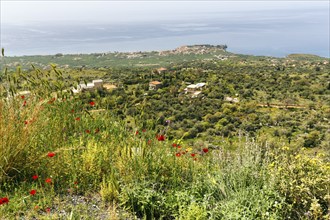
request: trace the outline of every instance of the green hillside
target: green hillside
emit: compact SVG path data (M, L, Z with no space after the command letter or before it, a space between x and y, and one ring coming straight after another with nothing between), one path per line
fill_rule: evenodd
M304 55L291 55L285 58L246 56L227 52L223 46L197 45L181 47L171 51L77 55L66 55L19 57L1 57L2 70L0 78L0 219L244 219L329 219L330 144L329 126L330 114L330 68L329 59ZM95 79L103 79L103 86L80 92Z

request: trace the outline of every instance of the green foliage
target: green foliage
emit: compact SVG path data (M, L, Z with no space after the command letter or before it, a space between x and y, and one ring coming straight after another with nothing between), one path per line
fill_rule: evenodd
M294 61L295 67L277 60L278 69L274 67L271 60L233 58L227 61L198 61L174 64L167 73L160 75L150 75L152 69L146 67L93 70L85 68L78 70L59 71L54 64L50 70L42 71L33 66L31 71L26 72L19 68L14 72L7 73L1 90L3 98L0 103L0 197L9 197L10 203L0 206L0 218L8 219L20 217L32 218L95 218L105 216L111 219L122 218L163 219L284 219L289 217L293 219L326 219L329 215L329 155L314 152L327 152L329 136L326 132L330 109L327 100L327 84L321 82L326 76L325 66L320 65L317 75L311 63L304 64ZM88 81L96 77L103 77L116 83L119 88L111 91L96 91L75 96L62 90L69 89L76 81ZM200 97L192 98L183 93L187 80L191 83L208 82ZM147 91L149 80L164 80L164 87L157 91ZM87 204L68 204L62 201L80 198ZM31 94L25 97L14 94L22 89L31 89ZM223 100L227 96L240 98L240 103L230 103ZM119 209L104 215L108 206L115 207L117 203ZM28 194L32 188L38 190L35 196ZM54 59L63 59L67 56L58 54ZM64 217L59 214L62 209L68 214ZM312 149L301 151L304 146ZM313 101L313 106L305 107ZM31 178L38 174L37 180ZM311 96L316 90L318 95ZM50 177L52 182L45 182ZM51 208L50 214L45 210ZM12 95L7 92L9 87Z
M312 157L308 156L304 151L300 152L290 150L287 146L280 149L284 152L276 157L273 163L269 164L270 170L274 177L276 188L282 195L285 195L286 203L289 204L290 210L291 211L286 214L292 218L299 219L304 218L305 213L313 219L321 219L323 216L325 220L328 213L327 209L329 204L329 193L330 187L329 183L330 177L330 166L329 162L324 162L324 155L320 154Z

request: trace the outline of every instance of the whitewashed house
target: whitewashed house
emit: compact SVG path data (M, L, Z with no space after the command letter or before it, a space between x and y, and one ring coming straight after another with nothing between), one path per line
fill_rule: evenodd
M97 89L102 89L103 87L103 80L101 79L95 79L97 80L93 80L92 83L94 84L94 88Z

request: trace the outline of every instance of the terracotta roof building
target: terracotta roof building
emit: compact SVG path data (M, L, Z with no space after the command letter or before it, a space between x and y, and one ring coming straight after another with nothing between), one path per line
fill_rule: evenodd
M158 81L153 81L149 83L149 90L156 90L162 87L162 83Z

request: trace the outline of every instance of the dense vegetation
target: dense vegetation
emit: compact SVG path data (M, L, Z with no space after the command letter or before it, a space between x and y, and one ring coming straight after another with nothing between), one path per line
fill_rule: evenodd
M53 65L47 70L17 68L15 72L10 67L1 74L0 129L0 199L8 197L9 201L0 200L0 217L6 219L25 217L29 219L65 218L72 219L128 219L141 218L152 219L329 219L330 143L329 131L330 97L329 60L296 55L286 59L232 55L226 59L212 59L202 54L203 59L187 61L180 60L165 66L168 70L158 73L156 65L146 66L104 66L91 68L73 67L60 70ZM116 85L116 89L107 90L103 89L78 95L71 94L68 89L83 81L87 82L100 77L106 82ZM194 98L184 92L187 85L200 82L207 83L200 95ZM149 82L155 80L163 82L161 89L149 91ZM11 96L22 90L32 90L31 96ZM235 103L225 101L225 97L238 98L239 102ZM4 67L13 61L3 58ZM163 59L185 55L170 54Z

